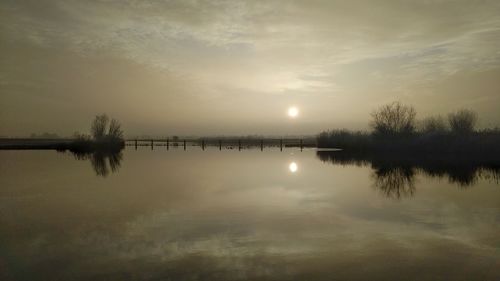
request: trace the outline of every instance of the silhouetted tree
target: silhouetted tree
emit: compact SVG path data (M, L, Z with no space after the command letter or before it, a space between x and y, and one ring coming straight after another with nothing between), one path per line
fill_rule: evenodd
M452 131L453 132L459 134L465 134L473 132L475 128L477 121L477 114L473 111L467 109L463 109L453 113L448 114L448 119L449 125Z
M123 137L123 130L121 129L121 125L116 119L112 119L110 123L109 129L108 132L108 137L112 139L122 139Z
M91 126L91 134L94 139L97 140L103 139L106 133L106 130L109 120L108 116L104 114L100 115L97 115L94 119Z
M111 119L111 122L107 115L103 114L101 115L97 115L93 121L91 127L91 134L94 140L105 140L103 139L112 140L123 140L123 131L121 128L121 124L115 119ZM109 123L109 128L107 127Z
M399 102L395 102L383 106L371 114L373 119L371 125L373 129L375 134L380 135L407 135L413 133L415 130L415 123L416 111L412 106L408 105L404 105Z

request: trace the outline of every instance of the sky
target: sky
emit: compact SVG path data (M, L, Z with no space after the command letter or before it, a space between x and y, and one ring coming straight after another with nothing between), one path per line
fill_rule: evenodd
M418 119L466 108L478 111L480 127L500 127L500 1L449 0L325 1L193 1L152 1L0 0L0 136L24 136L33 133L52 132L66 137L77 131L87 133L94 115L105 113L121 122L127 135L288 135L315 134L322 130L335 128L368 129L371 111L382 105L394 101L414 105ZM298 108L298 116L292 119L286 113L291 106Z

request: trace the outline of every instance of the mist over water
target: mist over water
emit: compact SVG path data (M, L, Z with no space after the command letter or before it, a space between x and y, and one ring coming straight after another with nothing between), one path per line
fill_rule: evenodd
M498 163L460 162L449 163L422 161L418 159L381 159L306 149L285 148L281 153L279 148L231 150L220 151L216 148L167 148L128 147L118 155L56 153L52 151L0 151L0 280L366 280L367 276L372 280L476 280L499 280L500 273L497 269L500 258L500 192Z

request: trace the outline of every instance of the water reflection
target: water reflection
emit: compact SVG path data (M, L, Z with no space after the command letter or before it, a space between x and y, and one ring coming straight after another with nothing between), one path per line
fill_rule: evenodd
M499 239L500 188L482 179L465 192L445 182L422 176L423 168L434 171L446 178L450 172L449 163L443 168L409 164L400 161L391 166L380 160L344 155L324 156L322 163L314 150L305 150L292 156L278 149L261 152L257 150L234 151L213 149L156 151L152 154L149 149L124 150L120 172L111 175L112 165L121 162L103 154L77 156L88 161L75 161L71 155L58 155L51 151L0 151L0 280L240 280L368 280L409 280L500 280L500 272L494 269L500 257L498 249ZM388 200L379 193L402 198L416 194L411 200ZM100 174L110 174L106 180L94 175L89 161ZM329 165L342 158L350 166ZM293 161L298 167L294 175L288 168ZM351 160L367 167L360 168L350 165ZM481 177L493 173L479 172ZM377 193L371 187L377 184Z
M500 179L500 160L493 158L472 158L460 156L432 157L424 157L417 155L397 155L358 153L351 153L343 151L317 151L317 157L324 162L340 165L370 166L373 170L372 174L373 186L386 196L392 198L411 197L415 192L415 176L420 173L430 177L446 178L450 182L462 188L473 186L480 179L486 179L498 183Z
M123 158L123 155L121 151L105 151L83 152L76 152L72 152L76 159L81 160L89 160L91 164L93 169L97 176L106 177L111 173L114 173L118 171L121 165L121 162Z
M374 177L374 186L383 193L386 197L398 199L402 197L411 197L415 192L415 169L411 167L403 166L402 167L396 166L391 167L382 167L378 169L374 170L373 179Z

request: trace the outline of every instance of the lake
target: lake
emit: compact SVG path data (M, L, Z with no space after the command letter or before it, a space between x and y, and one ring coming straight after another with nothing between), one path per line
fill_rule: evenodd
M341 280L500 280L500 166L492 162L465 164L406 162L400 165L391 165L371 159L339 156L338 152L319 152L314 149L277 148L236 150L192 147L187 149L128 147L119 155L75 155L50 151L0 151L0 280Z

